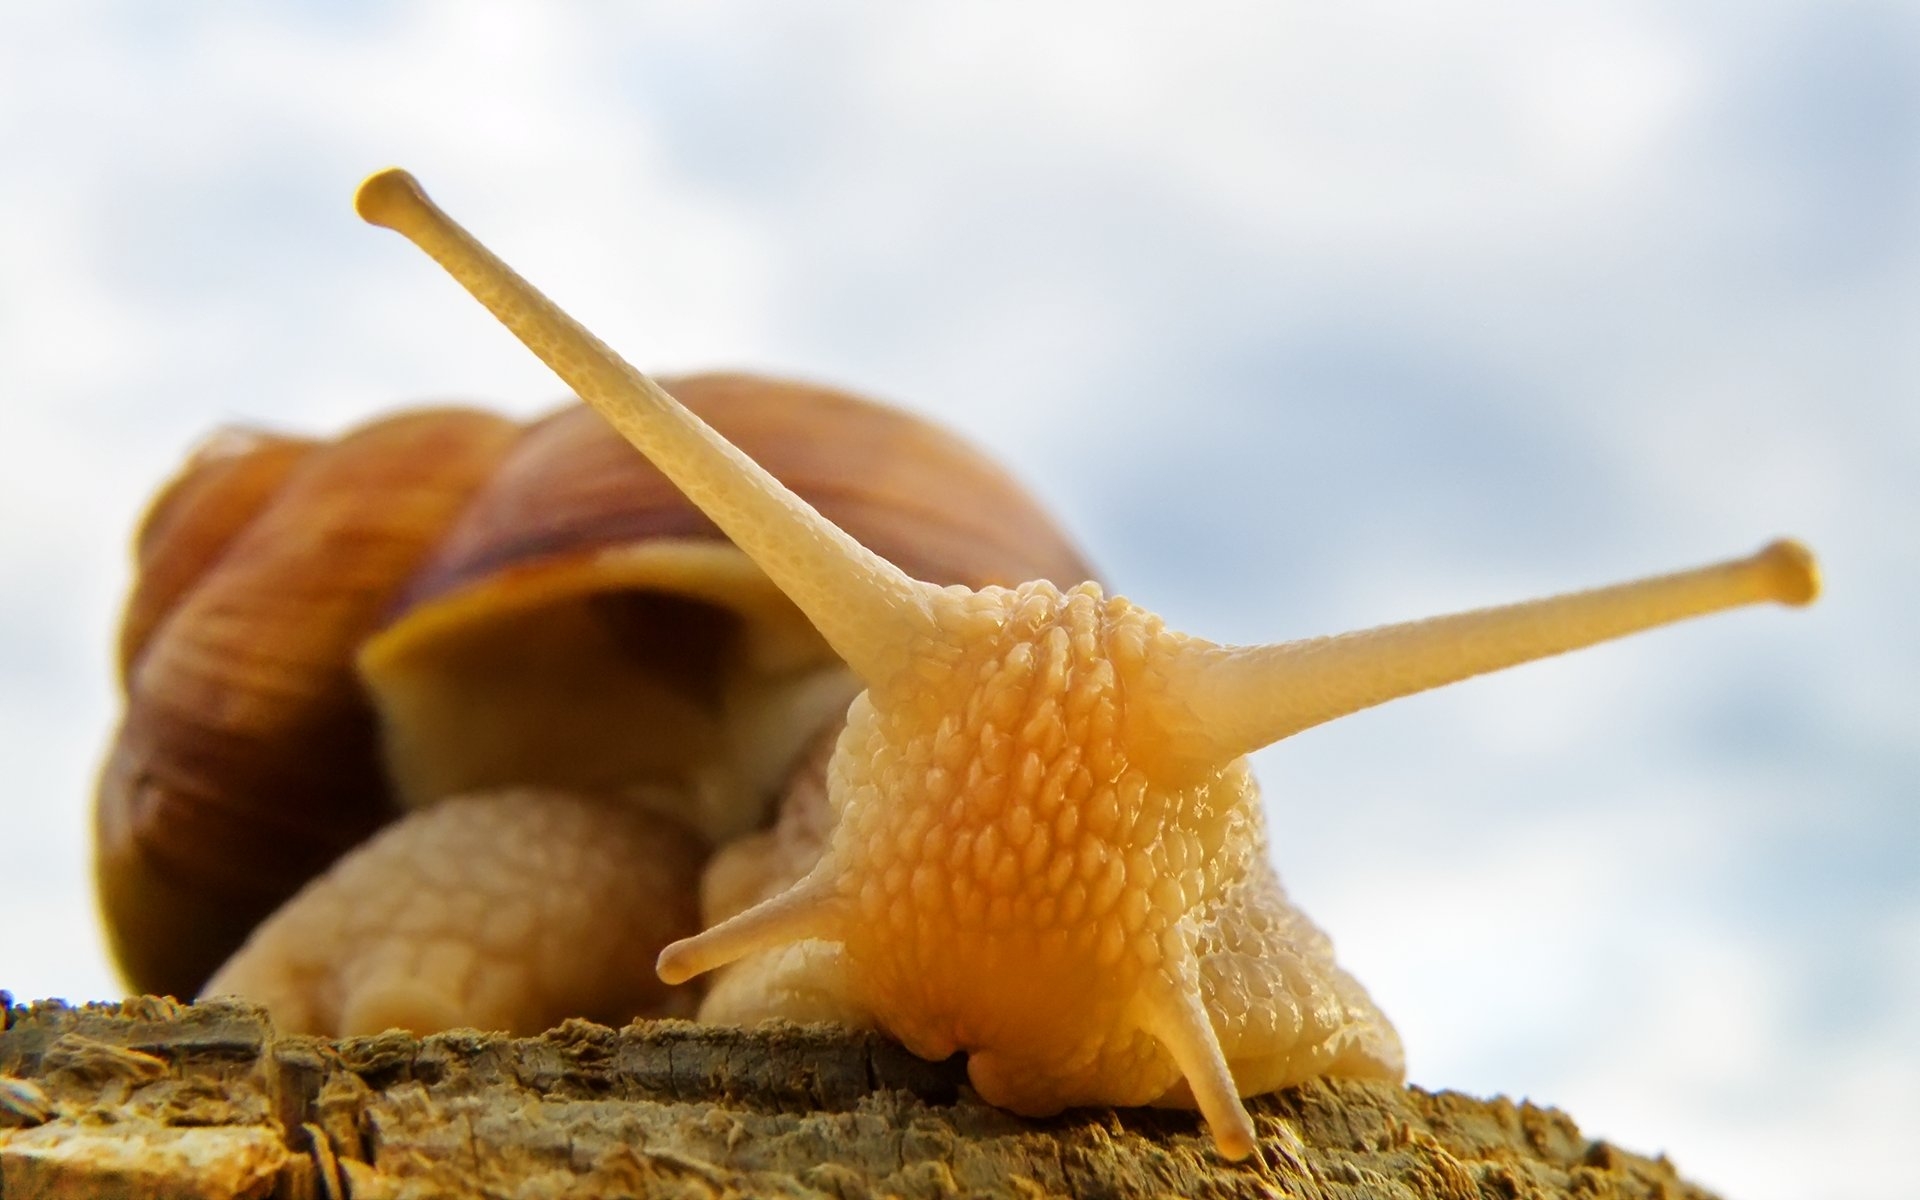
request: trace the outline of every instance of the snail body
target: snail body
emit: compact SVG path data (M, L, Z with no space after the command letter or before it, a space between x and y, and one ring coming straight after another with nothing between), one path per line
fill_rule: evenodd
M722 692L812 700L770 706L808 719L743 725L777 766L716 794L747 795L784 771L785 804L768 829L683 784L666 804L588 804L593 811L642 814L721 848L705 870L700 932L661 918L670 903L635 893L618 869L559 870L606 927L621 903L638 907L640 933L601 938L590 957L629 960L658 943L657 976L672 986L718 971L700 1012L705 1019L826 1018L881 1028L929 1058L967 1051L969 1075L984 1099L1035 1116L1080 1103L1197 1106L1225 1156L1250 1154L1257 1134L1240 1098L1326 1072L1400 1078L1398 1036L1276 880L1247 753L1305 728L1413 692L1699 614L1761 601L1806 604L1819 586L1810 554L1781 541L1748 558L1555 598L1303 642L1239 648L1187 636L1103 587L1071 556L1038 559L999 577L942 575L839 514L780 475L769 448L750 445L617 358L437 210L402 171L369 178L355 202L364 218L399 231L440 263L628 441L750 561L756 596L783 596L800 622L779 635L825 683L785 690L758 681ZM548 884L529 867L453 869L437 856L457 837L521 848L544 825L502 835L474 790L540 782L451 755L443 764L392 771L416 800L430 800L290 901L216 977L211 989L293 995L327 989L308 944L339 950L380 980L358 1017L417 1014L421 1023L502 1020L500 995L528 1000L572 967L528 971L523 964L573 930L578 913L526 919ZM502 706L407 665L439 636L432 623L376 636L360 654L361 672L384 696L389 745L459 743L465 730L491 748L522 736ZM518 982L487 975L468 948L493 910L513 915L495 958L520 963ZM460 658L459 680L491 680L515 656L492 647ZM587 703L550 717L560 742L605 717ZM409 991L444 960L467 983L423 998ZM370 930L356 888L400 894ZM586 825L582 853L621 842ZM519 789L513 812L547 803L534 787ZM743 614L749 606L711 588L698 594ZM924 506L917 466L901 503ZM649 827L630 853L653 854Z

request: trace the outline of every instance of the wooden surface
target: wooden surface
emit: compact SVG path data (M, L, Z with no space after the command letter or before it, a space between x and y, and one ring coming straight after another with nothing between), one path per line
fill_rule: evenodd
M663 1021L614 1030L577 1021L530 1040L457 1031L420 1040L398 1032L339 1042L276 1034L257 1009L145 999L75 1010L56 1004L8 1007L0 1040L0 1197L134 1196L237 1197L591 1196L754 1197L1144 1196L1353 1198L1630 1197L1709 1200L1662 1160L1648 1160L1581 1137L1572 1120L1553 1110L1364 1082L1322 1081L1252 1102L1263 1148L1243 1165L1219 1160L1195 1115L1155 1110L1076 1110L1048 1120L1024 1120L982 1104L966 1086L962 1063L925 1064L883 1037L792 1025L740 1030Z

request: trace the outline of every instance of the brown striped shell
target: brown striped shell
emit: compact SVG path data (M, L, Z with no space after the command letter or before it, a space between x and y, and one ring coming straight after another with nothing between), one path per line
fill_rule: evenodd
M328 443L245 431L217 435L154 500L137 540L137 579L125 611L119 654L127 707L102 774L97 801L97 878L115 952L131 986L188 997L268 912L408 804L472 785L557 782L502 774L624 769L711 738L701 722L718 701L715 672L744 660L771 672L800 670L825 652L810 628L670 483L591 412L575 404L528 424L469 409L430 409L383 418ZM975 587L1045 578L1067 587L1092 571L1032 499L999 468L954 437L902 412L825 388L737 375L704 375L666 382L677 397L839 526L922 580ZM642 663L649 719L592 730L596 661ZM567 623L592 630L582 679L560 678L543 654ZM501 662L534 680L482 710L439 711L444 699L486 690ZM484 725L524 721L536 755L470 762L512 736ZM599 768L572 743L585 735L622 739ZM739 832L740 819L686 817L711 837ZM428 766L389 770L387 762L416 763L409 741L433 740ZM554 695L564 700L558 718L537 711Z

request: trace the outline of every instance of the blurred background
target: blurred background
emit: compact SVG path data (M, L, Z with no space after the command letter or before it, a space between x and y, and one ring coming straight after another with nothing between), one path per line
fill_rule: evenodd
M742 3L69 4L10 11L0 47L0 762L0 984L21 997L114 997L88 883L88 794L116 705L108 654L142 502L196 440L223 421L332 432L399 404L458 397L532 414L559 397L557 384L407 245L354 220L349 195L368 170L404 163L461 219L643 368L751 367L828 381L899 401L966 433L1031 483L1127 595L1216 640L1279 640L1517 599L1743 553L1788 532L1820 551L1830 591L1811 611L1748 610L1408 700L1303 735L1260 756L1281 876L1404 1033L1414 1083L1531 1098L1734 1197L1892 1197L1920 1110L1920 711L1920 554L1920 12L1910 0L1398 5L1021 3L956 6Z

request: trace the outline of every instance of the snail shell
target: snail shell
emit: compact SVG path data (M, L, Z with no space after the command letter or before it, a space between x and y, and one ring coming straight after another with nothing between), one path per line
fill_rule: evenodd
M589 410L575 404L527 425L471 409L431 409L384 418L329 442L238 430L214 436L154 501L137 539L137 573L119 644L126 709L103 772L97 799L97 878L113 949L129 982L142 991L191 996L264 918L342 855L411 806L492 786L531 785L624 794L715 844L761 824L768 796L806 740L852 695L830 653L804 619L683 495ZM1070 585L1092 572L1034 501L999 468L951 435L903 412L829 389L737 374L676 379L676 393L798 493L923 578L975 586L1046 576Z

